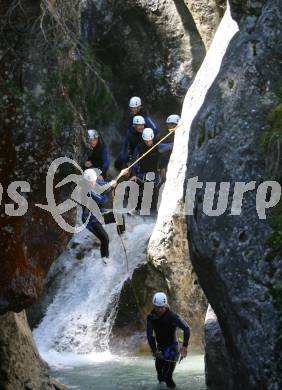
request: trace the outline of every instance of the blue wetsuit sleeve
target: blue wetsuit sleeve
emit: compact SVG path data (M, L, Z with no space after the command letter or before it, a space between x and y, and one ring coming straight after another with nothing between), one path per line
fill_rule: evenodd
M152 128L152 130L154 131L155 137L159 132L159 130L155 123L149 116L145 116L146 127Z
M103 205L107 201L108 197L107 198L106 194L99 194L95 192L92 190L89 192L91 197L98 205L99 206Z
M190 328L186 321L181 318L180 316L176 315L176 323L177 327L178 327L183 330L183 336L184 334L183 341L183 346L186 347L188 346L190 335Z
M122 144L121 152L120 156L121 156L122 161L126 161L128 157L128 148L130 132L130 127L128 127L127 131Z
M153 328L152 323L148 317L147 318L147 328L146 326L147 339L152 352L153 353L155 353L157 349L156 345L156 341L154 336L153 333Z
M106 198L105 202L102 203L104 203L106 202L108 198L107 196L112 190L111 181L109 181L97 180L93 191L92 192L98 196L101 196L101 200L104 195Z
M157 148L160 153L164 153L165 152L172 149L173 147L173 142L171 143L160 143Z
M105 174L108 169L110 164L109 159L109 155L107 146L105 145L102 152L102 158L103 162L102 171L102 175L104 172Z

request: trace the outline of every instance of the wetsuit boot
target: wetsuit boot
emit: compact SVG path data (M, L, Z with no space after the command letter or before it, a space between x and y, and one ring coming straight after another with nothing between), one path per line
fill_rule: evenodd
M159 382L160 383L165 381L163 367L164 367L164 363L163 359L156 358L155 365L157 373L157 377Z
M167 378L166 383L167 387L171 388L175 388L176 386L176 385L172 378L168 379Z

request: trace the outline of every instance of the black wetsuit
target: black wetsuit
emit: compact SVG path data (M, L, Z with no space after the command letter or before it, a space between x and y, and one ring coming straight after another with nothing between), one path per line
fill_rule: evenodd
M83 166L85 163L85 161L90 161L92 165L93 168L97 168L101 170L101 174L105 179L108 168L110 164L109 160L108 149L106 145L99 139L97 145L94 147L91 146L87 148L85 155L85 158L83 162ZM83 169L86 169L85 165Z
M142 132L138 133L133 126L133 118L136 116L143 116L145 123L145 127L150 128L154 131L155 137L159 133L159 129L151 118L146 114L142 108L135 116L130 113L129 124L122 145L121 152L114 165L119 170L125 167L132 157L133 152L136 147L139 143L143 141L142 138Z
M151 210L155 210L157 207L159 195L159 188L160 180L158 170L160 157L163 152L168 150L172 148L173 143L161 143L141 160L141 161L132 168L133 175L137 176L138 180L139 188L139 196L138 200L137 209L141 208L143 196L144 184L147 180L145 175L150 172L154 173L154 186L152 199L151 204ZM155 143L155 141L152 146L147 146L144 141L135 148L133 156L133 161L136 161L139 157L144 155Z
M142 134L142 132L139 132L135 130L134 129L128 138L128 155L129 161L131 161L133 157L134 152L137 146L143 143Z
M172 151L173 150L169 150L163 153L162 153L160 158L159 165L160 169L167 168ZM166 140L165 142L169 142L173 143L174 142L174 138L175 134L174 131ZM171 132L167 131L161 134L160 138L162 138Z
M169 387L170 383L171 385L173 372L175 368L179 355L178 343L176 337L176 329L179 328L183 330L184 335L183 342L183 346L187 347L188 345L190 334L190 329L187 323L180 316L169 309L168 308L162 316L158 316L154 309L147 317L147 339L153 354L155 354L157 350L161 352L161 357L156 357L155 364L159 381L165 381Z
M94 214L86 206L82 206L83 211L82 214L82 221L84 224L89 216L88 224L87 222L86 228L100 240L101 244L100 250L102 259L104 257L109 258L109 237L106 231L101 223ZM97 181L97 185L109 185L109 188L101 193L96 192L95 189L89 190L87 196L92 198L96 203L103 216L105 224L116 223L116 220L113 212L109 210L104 209L103 207L108 200L109 194L112 189L110 186L110 182L101 181ZM123 216L123 225L117 225L117 231L119 235L125 231L124 218Z

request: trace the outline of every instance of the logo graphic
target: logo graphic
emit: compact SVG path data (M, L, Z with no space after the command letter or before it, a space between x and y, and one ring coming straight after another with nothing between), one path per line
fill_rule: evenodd
M72 226L66 222L62 215L66 212L71 210L79 204L84 206L93 213L99 222L103 223L103 217L97 204L91 197L87 196L89 190L89 186L82 176L83 172L79 165L73 160L67 157L61 157L54 160L49 167L46 178L46 198L48 203L47 205L37 204L35 205L51 213L52 216L56 222L61 228L70 233L77 233L82 231L86 226L90 218L90 213L82 226ZM57 205L54 196L54 177L59 167L65 163L70 163L81 172L81 175L75 174L71 174L57 184L55 188L59 188L66 184L73 182L76 186L71 195L70 198Z

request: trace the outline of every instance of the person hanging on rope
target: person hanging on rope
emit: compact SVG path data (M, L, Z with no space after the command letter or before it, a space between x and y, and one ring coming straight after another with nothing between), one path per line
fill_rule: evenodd
M186 321L182 319L179 315L169 309L166 294L162 292L159 292L154 294L152 303L154 307L150 314L147 317L147 339L151 350L155 359L155 366L157 373L158 382L165 382L168 388L176 388L176 386L172 376L180 355L181 359L187 357L187 351L190 335L190 328ZM179 328L183 330L183 343L179 351L179 345L176 336L176 329Z
M119 170L125 167L130 158L129 154L130 150L128 149L130 146L130 139L132 142L132 134L136 133L136 124L137 124L135 120L136 116L142 117L144 122L144 126L142 130L146 127L149 127L153 129L155 135L159 134L159 130L154 122L151 117L146 114L142 106L142 103L140 97L135 96L130 99L129 104L129 114L130 112L129 124L123 141L121 150L120 154L115 162L115 167ZM135 138L133 135L133 140Z
M107 147L102 140L97 130L93 129L89 129L88 132L89 147L87 149L86 153L86 157L83 162L83 169L92 168L96 168L101 170L101 175L104 180L105 178L110 164L109 159L109 155Z
M113 211L104 209L104 205L108 202L110 192L117 186L117 180L107 181L103 181L99 180L96 172L93 168L89 168L85 170L83 175L89 186L89 190L87 196L92 198L96 202L103 217L105 224L116 223L116 220ZM101 244L100 248L101 256L106 264L106 258L110 257L109 256L109 237L101 222L98 219L97 214L95 217L94 212L89 210L86 206L82 206L83 209L82 214L82 221L84 224L89 216L88 224L87 222L86 228L100 240ZM120 236L125 230L124 218L122 215L123 222L122 226L117 224L117 231ZM124 175L126 172L122 169L120 176Z
M166 177L166 172L171 153L171 149L170 151L165 152L161 155L160 162L160 171L161 181L164 182ZM178 125L180 118L180 116L176 114L172 114L167 117L166 122L166 130L165 132L161 134L161 138L167 134ZM174 132L170 137L170 141L174 143Z
M139 201L136 209L140 209L142 203L144 183L148 181L154 182L154 188L151 206L151 211L157 207L158 194L158 190L160 182L160 177L158 172L159 168L159 161L162 153L172 149L173 143L161 143L153 150L147 155L137 164L131 169L131 174L133 175L130 180L136 181L139 185ZM135 161L141 156L145 153L154 145L155 141L154 142L155 136L152 128L145 128L142 134L142 138L143 142L136 147L133 156L133 161Z

